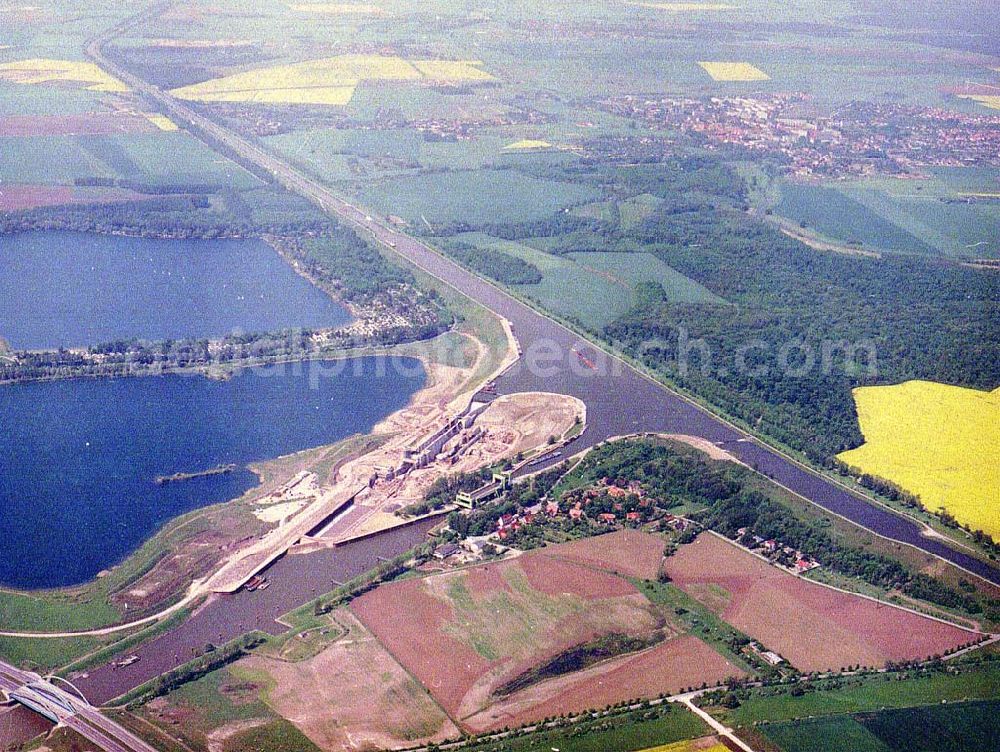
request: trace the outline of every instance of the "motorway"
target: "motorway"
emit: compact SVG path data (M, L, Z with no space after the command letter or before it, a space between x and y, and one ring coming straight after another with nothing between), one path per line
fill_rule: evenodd
M922 526L809 469L804 465L766 445L635 370L620 359L590 345L573 332L378 217L342 199L326 187L258 145L224 127L104 57L103 44L135 23L135 19L123 23L87 44L86 52L97 64L158 104L165 113L181 122L210 145L230 152L243 162L378 240L412 263L510 322L523 351L523 357L498 383L501 392L546 391L576 395L588 405L588 430L574 448L582 449L608 438L646 431L694 435L708 439L797 494L884 537L913 546L951 562L995 584L1000 584L1000 571L981 560L922 534ZM582 352L593 367L583 364L577 353Z
M58 724L71 729L107 752L157 752L154 748L101 713L84 700L45 682L36 674L20 670L0 661L0 689L6 696L15 693L27 696L40 705L44 705L54 716Z

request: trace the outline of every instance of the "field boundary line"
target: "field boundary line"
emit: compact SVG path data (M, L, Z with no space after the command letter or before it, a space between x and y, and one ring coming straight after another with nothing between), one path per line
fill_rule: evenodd
M411 680L415 682L438 708L447 719L453 724L460 734L464 733L458 720L451 715L441 704L433 694L430 689L403 664L398 657L363 620L359 615L351 610L349 603L346 608L361 627L371 638Z

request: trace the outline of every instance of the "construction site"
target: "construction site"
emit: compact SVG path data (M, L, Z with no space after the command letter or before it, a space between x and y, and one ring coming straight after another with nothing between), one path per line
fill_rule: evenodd
M412 524L413 518L400 513L405 507L421 502L436 480L452 474L472 472L506 463L522 465L575 439L586 427L586 407L580 399L565 395L536 392L497 396L491 390L467 391L457 398L469 375L466 369L432 364L430 384L409 405L375 426L372 435L383 439L379 447L341 463L329 477L321 478L316 472L301 470L279 485L267 485L265 492L252 498L253 516L272 527L232 555L219 570L195 587L201 591L234 592L281 555L307 553L361 538L398 526Z

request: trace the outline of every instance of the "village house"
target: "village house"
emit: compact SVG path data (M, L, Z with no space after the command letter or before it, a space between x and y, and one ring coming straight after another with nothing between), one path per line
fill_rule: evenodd
M446 559L460 551L459 546L453 543L445 543L434 549L433 554L434 558L441 560Z

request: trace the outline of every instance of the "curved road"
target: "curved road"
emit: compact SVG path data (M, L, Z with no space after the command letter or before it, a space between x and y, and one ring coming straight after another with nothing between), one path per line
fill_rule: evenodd
M99 712L87 702L63 692L49 684L44 684L50 694L57 698L58 702L45 702L45 697L28 689L31 685L38 685L41 679L38 675L18 669L0 661L0 691L7 695L25 692L32 696L32 701L42 700L57 716L61 725L72 729L92 743L97 745L106 752L158 752L154 747Z

